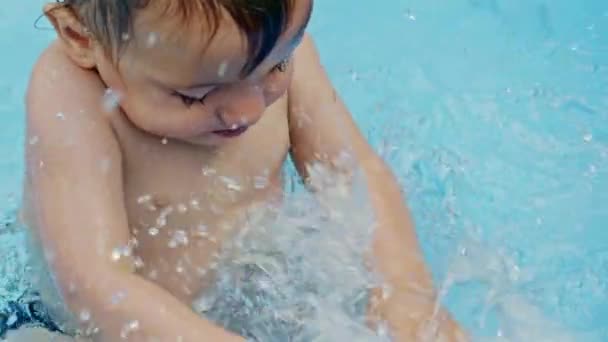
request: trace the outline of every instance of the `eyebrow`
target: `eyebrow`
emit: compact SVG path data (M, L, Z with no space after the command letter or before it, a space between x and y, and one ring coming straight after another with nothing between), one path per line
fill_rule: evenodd
M305 33L310 21L311 20L314 6L314 0L310 0L310 5L308 9L304 20L302 25L298 29L289 42L292 43L300 41ZM198 84L194 84L189 86L185 88L181 88L182 90L202 88L216 87L231 83L233 82L228 81L224 82L209 82Z

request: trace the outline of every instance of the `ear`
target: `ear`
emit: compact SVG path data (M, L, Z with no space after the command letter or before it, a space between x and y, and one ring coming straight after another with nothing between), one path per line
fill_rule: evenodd
M68 6L57 3L52 3L45 5L44 10L45 15L54 27L60 40L63 44L68 55L76 64L83 68L90 69L96 67L95 50L95 42L94 38L78 18L73 9Z

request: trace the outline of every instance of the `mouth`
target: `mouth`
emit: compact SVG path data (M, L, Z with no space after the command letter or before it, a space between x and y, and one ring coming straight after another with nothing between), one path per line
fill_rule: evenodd
M212 133L219 136L229 138L240 136L242 134L246 131L247 131L249 127L247 126L243 126L232 129L221 130L213 131Z

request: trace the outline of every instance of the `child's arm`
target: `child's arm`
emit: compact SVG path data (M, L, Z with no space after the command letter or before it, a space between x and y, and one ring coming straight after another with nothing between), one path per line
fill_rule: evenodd
M64 82L54 82L46 75L52 68L43 64L35 71L28 97L28 138L36 137L27 148L27 195L32 226L37 230L58 286L70 310L76 318L88 316L100 330L99 340L111 342L125 340L121 335L128 335L127 341L245 341L201 318L188 307L160 287L135 274L131 258L123 256L118 261L111 255L115 248L128 245L130 237L123 195L121 152L107 118L108 114L101 109L100 82L79 70L71 70L68 66L56 79Z
M440 323L439 334L449 337L450 341L466 340L464 335L445 311L437 307L431 278L425 266L412 222L395 178L388 167L367 143L352 119L347 109L334 90L321 65L311 38L307 37L297 50L294 62L294 77L289 95L292 152L298 171L306 177L306 166L315 162L324 162L331 167L337 167L332 163L343 151L350 152L362 170L366 179L377 224L372 249L379 271L393 290L386 300L382 300L379 289L374 297L378 304L370 306L373 315L377 314L388 323L397 341L413 341L418 340L425 324L432 319Z

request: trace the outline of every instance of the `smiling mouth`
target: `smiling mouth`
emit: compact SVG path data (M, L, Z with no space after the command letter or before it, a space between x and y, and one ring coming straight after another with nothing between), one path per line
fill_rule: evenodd
M250 127L246 126L243 126L232 129L221 130L213 131L213 133L222 137L226 137L229 138L239 136L245 132Z

